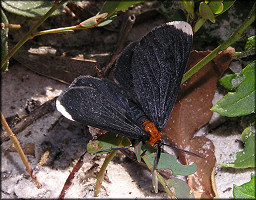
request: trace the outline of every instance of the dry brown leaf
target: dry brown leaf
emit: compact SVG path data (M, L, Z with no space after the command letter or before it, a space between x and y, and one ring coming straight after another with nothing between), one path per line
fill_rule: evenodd
M49 54L38 54L28 53L28 49L24 48L19 50L16 54L14 54L13 58L26 67L35 72L39 74L53 79L64 83L69 84L76 78L80 75L86 75L97 76L97 72L96 68L97 66L95 61L91 60L76 60L64 57Z
M26 144L26 145L22 147L23 151L26 155L30 155L35 156L35 146L36 145L30 143ZM17 151L15 147L13 143L9 148L8 150L7 148L7 152L17 152Z
M178 153L183 164L190 164L195 162L199 168L195 174L188 176L188 182L194 193L196 198L213 198L217 196L216 192L214 192L214 187L212 184L211 176L215 168L216 160L214 153L214 146L212 141L203 136L198 137L194 137L194 134L204 125L209 122L212 116L212 111L209 110L212 106L212 100L214 96L218 81L220 77L229 65L235 52L233 48L230 47L222 52L214 59L205 66L183 84L170 118L165 128L162 133L170 140L170 142L180 148L188 150L204 157L205 159L200 158L179 152ZM211 52L209 51L192 51L188 64L189 69Z

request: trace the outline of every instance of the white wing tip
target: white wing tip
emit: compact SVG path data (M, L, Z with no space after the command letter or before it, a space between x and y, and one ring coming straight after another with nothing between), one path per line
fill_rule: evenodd
M73 121L75 121L72 117L60 103L60 102L58 99L56 102L56 107L59 112L65 117Z
M193 35L193 33L191 25L189 23L182 21L175 21L166 23L167 25L171 25L175 27L175 28L180 30L189 35Z

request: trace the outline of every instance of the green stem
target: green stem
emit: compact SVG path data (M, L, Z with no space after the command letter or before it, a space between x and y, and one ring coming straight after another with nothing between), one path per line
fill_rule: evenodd
M70 32L74 32L72 31L79 29L75 26L73 26L69 27L59 28L47 30L38 32L38 33L33 34L33 37L41 35L49 34L53 33L57 33Z
M32 35L32 37L38 36L41 35L49 34L54 33L59 33L70 32L74 32L74 30L87 29L91 27L84 27L80 26L82 27L76 26L69 26L71 27L67 27L52 29L46 30L38 32Z
M41 31L37 33L33 34L33 37L46 34L55 33L72 32L75 30L86 29L96 27L98 23L105 19L106 18L108 14L106 13L102 13L104 14L96 15L80 23L79 25L66 27L53 29L42 31Z
M23 37L10 51L7 55L1 62L1 70L5 64L17 51L24 43L33 37L33 34L37 29L47 18L51 16L52 13L66 2L69 0L61 0L60 2L56 0L51 8L45 15L40 18L36 25L32 27L30 31L26 33Z
M157 172L155 173L157 173L157 177L159 181L163 186L165 190L170 197L174 196L173 195L169 188L168 188L166 183L163 177ZM142 157L145 163L150 170L154 169L153 168L153 167L147 158L147 155L146 155Z
M220 51L224 50L229 46L240 39L241 38L243 33L247 28L249 26L255 21L256 12L255 11L256 4L255 2L248 16L244 22L238 29L238 30L233 33L229 38L215 49L203 59L199 62L192 68L184 74L182 81L183 84L186 80L187 80L194 74L209 62L216 57L216 56Z
M114 150L112 151L111 152L111 153L107 155L101 168L97 177L96 185L95 186L94 197L97 197L100 192L100 190L104 176L104 174L109 163L113 158L116 155L117 151L118 150Z

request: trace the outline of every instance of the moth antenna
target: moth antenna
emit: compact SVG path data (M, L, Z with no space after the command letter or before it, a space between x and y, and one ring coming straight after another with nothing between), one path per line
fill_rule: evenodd
M172 145L162 143L164 144L161 145L165 145L172 148L186 153L191 155L205 159L205 158L195 153L182 149Z
M144 156L147 151L147 149L145 149L140 156L142 156L140 157Z
M161 154L161 149L162 151L161 146L164 145L160 142L162 141L159 141L154 144L158 146L155 147L157 147L156 158L155 156L154 165L152 171L156 170L156 168L159 162Z

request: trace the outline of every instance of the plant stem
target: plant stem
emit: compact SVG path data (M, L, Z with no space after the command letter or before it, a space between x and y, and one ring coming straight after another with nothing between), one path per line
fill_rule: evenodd
M79 25L66 27L53 29L41 31L32 35L32 37L33 37L46 34L55 33L72 32L74 32L74 30L86 29L96 27L99 22L100 22L107 17L107 13L102 13L104 14L94 16L80 23Z
M163 177L156 171L157 175L157 177L159 181L163 186L165 190L171 198L173 195L169 188L168 188L166 183ZM143 159L149 169L152 170L153 168L153 167L147 158L147 155L141 157L143 158Z
M55 0L55 1L52 6L50 10L43 16L42 16L36 24L36 25L32 27L30 31L26 33L23 37L10 51L7 55L1 62L1 70L5 64L17 51L21 46L33 36L33 34L36 30L47 18L51 16L52 13L66 2L69 0L61 0L60 2L57 0Z
M41 184L38 181L35 175L33 175L33 171L28 161L26 156L23 151L17 138L13 133L10 128L4 117L2 113L1 114L1 121L2 125L8 134L17 151L19 154L22 161L26 168L26 172L30 175L31 179L33 180L37 187L37 188L41 188Z
M33 34L33 37L37 36L42 35L53 33L57 33L70 32L74 32L74 29L78 30L76 29L79 29L75 26L71 26L69 27L59 28L47 30L38 32L38 33Z
M247 28L249 26L255 21L256 12L255 11L256 4L255 2L248 16L241 26L224 42L216 48L209 54L203 59L199 62L192 68L184 74L183 78L181 83L183 83L187 80L194 74L209 62L216 57L216 56L220 51L224 50L229 46L240 39L241 38L243 33Z
M97 177L96 185L95 186L94 197L97 197L100 192L101 184L102 186L102 181L104 177L104 174L109 163L113 158L116 155L117 151L118 150L113 150L112 152L107 155L101 168Z
M84 152L78 161L73 168L68 177L66 181L58 198L59 199L64 199L65 196L68 189L69 189L72 184L72 182L77 173L83 165L84 163L84 159L85 155L87 152L88 151Z

